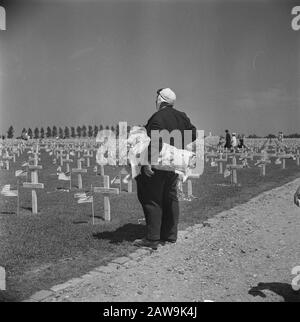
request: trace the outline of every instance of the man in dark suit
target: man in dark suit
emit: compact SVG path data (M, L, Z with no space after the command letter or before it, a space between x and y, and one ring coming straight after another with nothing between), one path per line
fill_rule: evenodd
M164 244L168 242L175 243L177 239L179 212L179 203L177 195L177 183L178 175L173 171L158 170L155 165L151 164L142 166L141 173L136 179L137 183L138 197L144 212L146 223L146 235L144 239L135 240L134 245L141 247L149 247L156 250L159 244ZM152 115L146 126L148 136L153 140L153 136L150 131L159 131L166 130L170 133L174 130L179 130L181 134L182 139L180 148L176 143L176 147L181 149L196 139L196 128L191 124L190 120L185 113L177 110L173 107L176 100L176 96L174 92L168 88L157 90L156 103L157 112ZM160 137L159 146L154 152L150 142L148 156L150 160L158 156L164 142L174 146L174 140L170 139L167 143L164 137ZM185 129L191 131L190 142L184 137Z
M224 148L227 149L231 149L232 146L231 141L232 141L231 136L228 130L226 128L225 133L226 133L225 138L225 143Z

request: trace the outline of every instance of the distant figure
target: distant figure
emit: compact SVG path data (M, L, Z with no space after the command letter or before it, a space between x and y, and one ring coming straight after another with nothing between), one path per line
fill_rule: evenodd
M21 137L21 139L26 140L28 140L30 138L27 132L22 132Z
M243 135L241 136L239 136L239 140L238 144L237 148L238 146L238 149L247 148L244 142L244 140L245 136Z
M231 144L232 146L232 150L235 150L237 147L237 140L236 133L232 133Z
M231 141L231 136L228 130L225 130L226 135L225 136L225 143L224 148L227 149L231 149L232 146Z
M219 141L217 147L218 152L222 151L224 143L225 143L225 138L222 136L220 136Z
M281 130L278 134L277 141L278 142L277 145L280 153L281 152L285 152L285 148L287 148L284 144L283 140L284 138L283 132Z

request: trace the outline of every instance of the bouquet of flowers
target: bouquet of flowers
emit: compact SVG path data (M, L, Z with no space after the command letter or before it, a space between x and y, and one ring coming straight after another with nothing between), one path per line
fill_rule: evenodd
M127 140L117 140L111 131L103 131L96 137L96 142L100 143L96 156L96 162L101 165L109 164L112 165L125 165L131 168L131 177L134 178L140 174L141 166L148 164L148 147L151 140L148 136L145 127L133 126L128 136ZM183 179L184 182L189 175L190 175L192 170L196 165L196 154L191 151L180 149L165 143L163 143L162 149L158 155L158 159L153 168L168 171L174 171L180 175Z

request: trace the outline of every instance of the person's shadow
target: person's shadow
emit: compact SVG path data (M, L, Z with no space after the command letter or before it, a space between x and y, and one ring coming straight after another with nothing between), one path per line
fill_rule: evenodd
M291 286L290 284L284 283L272 282L270 283L258 283L258 285L250 289L248 293L249 294L253 296L261 296L262 298L266 298L267 296L261 291L265 290L269 290L277 294L283 298L285 302L300 302L300 291L294 291Z
M105 231L100 233L96 233L92 236L97 239L106 239L110 240L110 243L115 244L122 243L123 241L127 241L132 242L136 239L141 238L143 238L145 234L145 227L144 225L134 224L128 223L130 224L125 224L124 226L120 227L114 231Z

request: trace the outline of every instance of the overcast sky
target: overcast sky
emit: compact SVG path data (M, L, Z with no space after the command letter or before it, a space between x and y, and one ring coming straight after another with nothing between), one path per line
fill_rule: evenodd
M176 109L184 110L199 129L223 135L225 128L245 134L255 133L264 135L282 130L286 133L300 132L300 33L291 29L291 9L298 1L279 0L261 1L240 0L174 1L161 0L137 1L115 0L106 1L62 0L11 0L0 3L6 8L7 30L0 33L0 133L5 132L12 123L18 135L23 128L47 126L110 125L126 120L129 124L144 124L155 110L154 104L156 88L171 87L177 95Z

